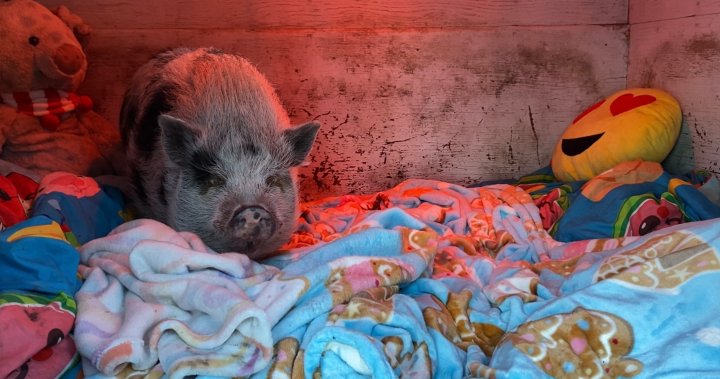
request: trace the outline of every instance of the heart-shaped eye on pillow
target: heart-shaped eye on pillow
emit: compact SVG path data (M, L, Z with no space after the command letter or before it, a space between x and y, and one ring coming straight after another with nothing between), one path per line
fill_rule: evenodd
M577 123L579 121L587 115L602 105L607 100L603 99L588 108L573 120L573 124Z
M668 93L655 89L634 88L620 91L592 105L575 118L563 133L554 150L551 163L554 175L560 180L567 181L588 180L622 162L637 160L660 162L668 155L675 143L680 131L682 114L678 102Z
M651 95L642 95L636 96L631 93L625 93L614 100L610 106L610 111L613 116L616 116L620 114L642 106L650 104L656 101L655 97Z

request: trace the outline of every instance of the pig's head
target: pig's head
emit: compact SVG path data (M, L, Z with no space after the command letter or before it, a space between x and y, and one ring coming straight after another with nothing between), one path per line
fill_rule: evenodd
M264 258L287 242L294 228L297 215L297 193L295 167L303 162L311 149L320 125L314 122L288 128L247 126L238 120L232 128L215 128L210 125L195 125L191 122L168 115L161 115L158 120L161 131L161 142L167 156L174 167L164 174L175 177L165 179L167 183L175 183L176 187L169 190L173 197L167 199L168 217L177 229L195 232L211 247L220 252L235 251L247 254L250 258ZM232 120L220 120L225 123Z

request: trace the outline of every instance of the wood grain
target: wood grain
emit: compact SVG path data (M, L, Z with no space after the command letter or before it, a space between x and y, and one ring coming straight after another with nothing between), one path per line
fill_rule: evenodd
M629 23L634 24L691 17L715 14L720 14L720 0L696 0L692 1L670 0L629 0Z
M41 0L50 8L63 4L84 18L94 31L88 54L91 65L82 90L94 98L98 111L116 123L124 87L136 69L158 51L177 46L215 46L248 57L274 83L294 122L318 119L323 125L308 166L301 169L303 198L380 191L413 176L467 184L516 177L548 164L553 146L569 121L588 105L625 86L628 54L627 0L460 0L276 1L186 0L167 1L111 0Z
M368 193L385 189L411 177L427 178L469 184L483 180L516 177L547 164L554 144L566 125L581 110L607 94L624 87L627 51L626 29L621 27L578 26L574 27L508 27L475 31L462 30L421 32L331 31L312 33L260 33L223 30L98 30L89 51L90 69L83 90L96 98L100 112L115 122L126 82L137 68L158 51L181 43L188 46L213 45L248 57L275 85L294 121L319 120L323 125L309 165L301 170L304 198L351 193Z
M457 28L495 26L550 25L606 25L627 23L627 0L525 0L521 1L491 0L380 0L354 1L322 0L297 1L289 0L260 1L210 0L154 0L150 1L130 0L43 0L40 2L52 8L63 4L90 21L95 29L176 29L239 29L243 30L314 29L356 29Z
M685 148L677 149L675 158L682 161L674 163L686 168L692 166L709 170L717 174L720 173L720 107L720 92L718 88L720 81L720 14L709 15L637 24L631 26L630 55L628 74L628 86L660 87L674 95L680 102L684 117L684 140ZM693 150L689 150L689 140L692 144Z
M304 198L346 193L364 193L382 190L412 176L467 183L518 176L547 163L554 144L567 123L587 105L625 86L653 86L666 89L679 99L685 113L682 138L672 156L678 170L696 166L719 172L720 100L716 86L720 83L720 0L612 0L608 1L542 0L515 1L505 0L370 0L363 2L322 0L295 1L167 0L149 1L129 0L41 0L47 6L67 5L95 29L89 52L90 70L82 90L94 97L98 110L115 123L124 87L135 70L156 52L175 46L216 46L248 57L274 82L295 123L315 118L324 124L309 166L302 169Z

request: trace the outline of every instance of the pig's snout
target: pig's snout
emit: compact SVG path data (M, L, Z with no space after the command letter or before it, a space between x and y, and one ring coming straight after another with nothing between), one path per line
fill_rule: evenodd
M230 222L230 227L233 232L233 235L245 241L249 250L256 248L260 243L269 239L274 234L276 227L276 222L274 218L265 208L258 206L250 206L238 209L234 214Z

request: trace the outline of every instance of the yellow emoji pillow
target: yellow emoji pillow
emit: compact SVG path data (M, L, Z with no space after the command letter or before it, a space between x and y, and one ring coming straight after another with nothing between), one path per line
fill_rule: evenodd
M555 177L564 182L590 179L622 162L637 160L660 162L669 154L677 139L680 131L682 116L679 103L668 93L655 89L636 88L620 91L593 105L583 112L566 128L556 146L552 157L551 166Z

